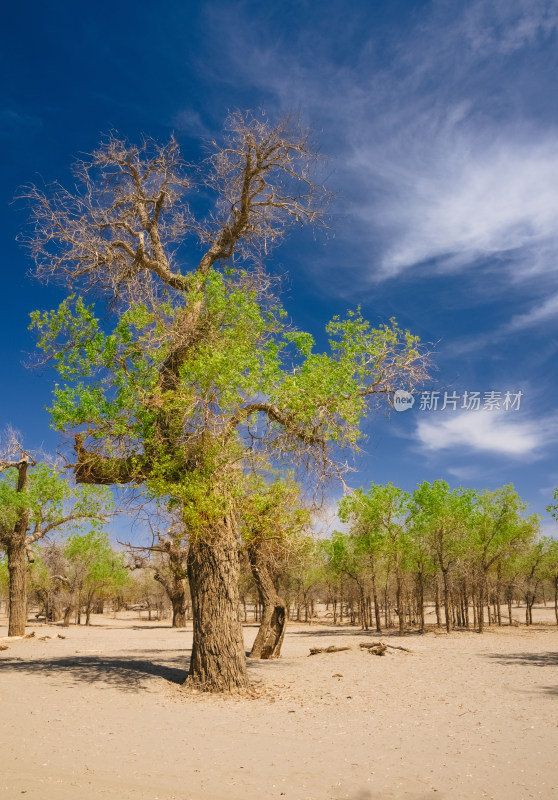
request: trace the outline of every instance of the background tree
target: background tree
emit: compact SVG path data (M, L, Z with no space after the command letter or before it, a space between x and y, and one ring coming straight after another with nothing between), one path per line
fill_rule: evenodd
M454 567L464 550L463 545L464 536L470 521L475 494L469 490L461 488L452 490L447 483L441 480L437 480L430 484L424 481L413 494L412 499L414 506L413 512L416 526L421 532L442 575L444 591L444 603L446 630L450 633L452 626L450 587L450 570Z
M489 571L499 564L516 549L522 549L524 545L532 543L539 526L539 522L536 516L525 519L521 516L527 506L520 498L512 485L508 485L494 491L486 491L474 496L474 509L469 521L467 536L467 549L469 557L473 559L478 577L478 609L477 613L479 632L483 632L484 622L484 608L487 596ZM499 600L499 586L497 594Z
M387 559L395 577L396 589L396 601L400 636L405 632L405 601L403 588L404 574L409 555L409 543L408 522L411 511L410 506L410 495L389 482L387 485L373 484L366 494L361 488L340 502L340 520L352 522L351 532L361 540L361 547L371 555L370 566L374 566L377 553L380 548ZM376 611L376 625L378 629L378 615ZM377 595L374 604L377 609Z
M27 582L26 559L34 560L32 545L53 531L84 524L94 527L104 524L107 514L112 506L112 495L102 488L87 486L80 487L72 486L60 473L57 467L39 463L22 448L17 439L12 439L5 455L0 462L0 547L6 552L9 576L9 636L24 635L27 615Z
M168 518L154 524L148 519L151 530L152 544L145 546L136 546L128 542L122 543L130 553L128 568L133 570L138 569L152 569L154 579L159 582L166 592L172 607L172 626L182 628L186 627L187 603L187 557L188 551L187 536L180 518L176 514L174 520Z
M69 537L64 552L68 565L67 573L64 577L71 588L78 617L83 605L86 616L86 625L90 624L91 613L95 602L100 597L110 598L120 594L130 580L128 572L124 565L124 553L115 551L111 546L108 534L104 531L93 530L85 534L74 534Z
M189 535L188 568L194 627L190 681L206 690L225 691L245 688L247 680L242 632L238 616L238 533L234 499L242 483L243 461L252 450L263 450L268 458L314 472L318 480L338 474L344 463L339 450L355 446L368 398L407 385L410 389L425 376L425 361L415 338L393 324L374 329L357 313L329 323L330 352L314 353L312 336L289 328L261 270L238 271L237 265L259 257L284 234L288 224L319 221L323 191L311 181L310 167L316 158L307 136L288 120L272 126L260 118L235 114L229 119L227 136L200 169L201 183L215 195L214 212L204 220L193 219L184 198L195 177L187 173L174 140L162 147L148 140L139 148L112 137L75 170L81 187L72 193L56 185L45 193L33 187L27 192L34 208L35 232L31 245L40 276L60 278L73 289L104 295L116 318L112 331L106 335L93 309L71 294L55 312L32 315L43 353L53 358L65 384L56 390L52 416L57 429L75 433L76 479L79 483L140 486L180 510ZM195 263L190 267L177 264L193 252L179 249L193 235L202 246Z

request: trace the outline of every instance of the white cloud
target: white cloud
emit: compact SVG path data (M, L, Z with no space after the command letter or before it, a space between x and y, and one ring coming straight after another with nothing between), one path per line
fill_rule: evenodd
M513 131L501 132L497 141L491 141L491 131L455 129L432 138L427 130L417 131L420 144L410 151L400 142L400 151L391 155L388 162L382 155L383 168L378 162L378 153L364 149L357 154L356 163L361 172L369 171L371 181L380 177L385 185L381 206L360 211L361 219L368 213L376 226L384 229L385 250L381 260L382 273L386 276L395 275L421 262L436 261L438 268L454 270L488 256L506 256L527 263L531 272L536 261L543 270L555 266L558 249L558 137L537 134L515 142ZM549 257L541 261L540 246Z
M457 413L435 414L426 415L419 419L416 430L416 437L423 448L428 451L461 450L488 453L518 457L536 457L541 455L541 450L558 439L558 426L555 418L543 419L537 422L530 421L517 416L517 411L491 411L480 410Z
M520 330L535 326L551 319L558 320L558 294L552 296L542 303L526 313L514 316L508 325L504 328L504 332Z
M552 37L558 27L558 8L553 0L474 0L469 3L434 3L413 21L399 38L389 43L383 58L378 56L375 34L341 66L334 62L319 29L312 34L304 27L288 41L279 41L263 20L245 18L241 28L244 45L228 52L232 75L273 94L281 110L299 109L319 134L325 150L336 157L332 185L339 193L337 209L350 224L343 230L343 218L336 223L337 235L350 241L363 254L361 267L372 278L389 278L419 265L426 271L467 269L485 258L505 262L513 279L555 271L558 254L558 135L542 114L527 111L530 87L536 95L545 52L552 53ZM221 6L212 24L226 27L229 18ZM352 27L359 25L359 15L354 15Z

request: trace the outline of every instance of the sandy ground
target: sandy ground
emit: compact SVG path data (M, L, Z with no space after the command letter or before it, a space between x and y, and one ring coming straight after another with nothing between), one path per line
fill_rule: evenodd
M174 630L164 623L96 616L92 628L30 625L37 637L12 643L0 655L0 798L7 800L25 795L30 800L89 800L105 798L124 800L252 800L266 798L292 800L388 800L392 798L498 799L558 798L558 628L552 625L553 609L536 609L534 628L492 628L482 636L470 632L381 637L386 643L406 645L413 653L394 650L380 659L358 648L358 642L378 639L376 634L322 625L289 625L282 659L273 662L249 661L249 673L259 687L257 699L229 699L191 695L182 689L191 641L191 630ZM307 657L310 646L352 645L349 651ZM255 626L244 627L247 647L255 635ZM0 618L0 637L7 632Z

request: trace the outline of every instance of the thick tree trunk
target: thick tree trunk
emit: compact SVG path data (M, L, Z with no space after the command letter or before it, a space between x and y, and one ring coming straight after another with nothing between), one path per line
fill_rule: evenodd
M9 580L9 617L8 636L24 636L27 617L26 560L25 535L14 534L7 548Z
M193 625L193 643L190 667L187 683L207 692L228 692L245 689L248 685L242 627L239 618L239 592L238 588L239 570L238 547L235 529L230 519L225 519L203 534L190 541L187 563L192 601Z
M260 541L254 540L248 549L248 553L252 574L259 593L262 609L262 616L260 626L250 654L251 658L268 659L279 658L286 628L287 620L286 607L284 602L277 593L267 566L263 549L264 544Z

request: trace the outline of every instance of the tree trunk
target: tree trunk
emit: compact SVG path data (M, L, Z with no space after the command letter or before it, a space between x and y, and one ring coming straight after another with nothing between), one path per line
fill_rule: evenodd
M182 628L186 627L186 609L184 601L184 595L181 597L175 597L171 598L172 610L172 628Z
M440 628L441 626L440 599L439 601L439 587L438 578L436 575L435 582L435 610L437 623L437 627Z
M262 607L261 623L250 654L251 658L268 659L279 658L287 622L286 605L277 593L268 569L263 551L264 543L260 540L254 540L248 549L249 560L253 577L258 590Z
M8 636L24 636L27 617L26 563L25 535L14 534L7 547L9 582L9 619Z
M374 609L376 628L376 632L380 633L382 629L381 624L380 607L378 597L376 583L375 575L373 572L372 577L372 587L373 595Z
M398 611L398 624L399 630L398 632L400 636L404 635L405 629L405 614L404 595L403 595L401 578L399 572L396 575L396 599Z
M424 583L423 576L422 572L418 572L416 577L417 587L417 606L419 621L419 630L422 634L425 629L424 597Z
M242 628L239 618L239 570L238 547L234 522L227 517L202 535L191 540L187 560L193 615L193 646L187 683L207 692L226 692L245 689L248 685Z
M177 577L173 579L170 588L164 584L172 606L172 628L182 628L186 627L186 588L185 579L181 579ZM244 607L246 610L246 605L244 601Z
M478 624L478 632L483 634L484 628L484 602L486 582L486 578L484 574L481 577L479 589L479 601Z
M558 626L558 576L554 576L554 603L556 622Z
M449 590L448 573L447 569L443 570L442 571L444 587L444 605L446 628L447 633L450 633L452 629L451 615Z

